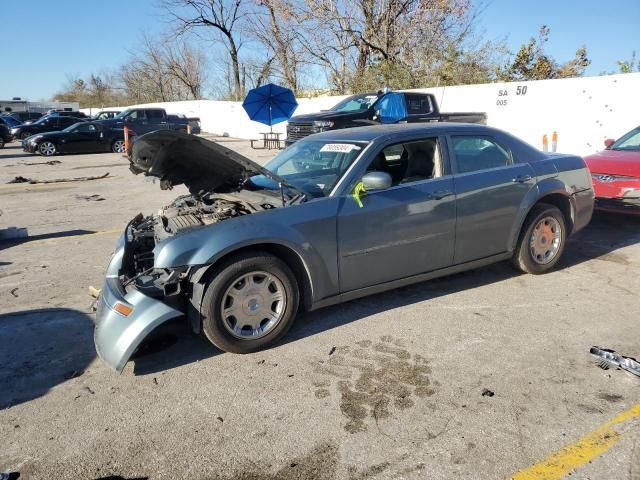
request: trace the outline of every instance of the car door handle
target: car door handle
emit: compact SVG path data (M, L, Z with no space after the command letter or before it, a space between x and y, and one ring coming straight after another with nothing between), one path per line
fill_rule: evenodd
M512 179L512 182L517 183L525 183L531 180L532 178L532 176L527 174L528 175L519 175Z
M440 190L432 192L431 192L427 194L428 198L431 199L440 200L451 195L453 195L453 192L449 190Z

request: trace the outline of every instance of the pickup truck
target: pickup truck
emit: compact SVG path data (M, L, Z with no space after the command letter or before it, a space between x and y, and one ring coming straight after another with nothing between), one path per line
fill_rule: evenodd
M435 96L429 93L403 92L372 93L353 95L344 99L329 110L292 117L288 123L285 144L289 145L300 139L312 134L332 130L379 124L431 122L449 122L486 124L487 117L485 113L444 113L440 112Z
M167 114L164 108L131 108L123 111L113 118L98 121L107 128L116 129L123 129L125 125L130 129L132 135L140 135L157 130L174 130L187 132L188 119L177 116Z

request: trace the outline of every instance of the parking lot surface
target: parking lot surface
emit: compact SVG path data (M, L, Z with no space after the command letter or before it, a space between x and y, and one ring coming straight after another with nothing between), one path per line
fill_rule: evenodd
M596 214L590 226L571 240L557 270L542 276L522 275L504 263L301 315L287 337L275 348L245 356L222 353L177 321L150 338L119 376L96 358L92 337L94 316L87 287L101 287L104 270L118 235L133 215L155 211L187 189L162 190L149 179L129 173L127 160L118 154L72 155L48 158L24 154L15 142L0 151L0 227L28 227L29 238L0 244L0 471L18 471L26 479L320 479L412 479L547 478L640 479L640 379L616 370L601 370L587 352L593 344L640 357L638 327L640 280L640 219ZM41 180L105 175L106 179L42 184L6 183L18 176ZM249 149L248 142L217 139L263 163L275 152Z

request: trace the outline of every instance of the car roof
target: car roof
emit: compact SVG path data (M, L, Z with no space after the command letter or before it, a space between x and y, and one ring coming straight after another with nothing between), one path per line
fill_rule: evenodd
M332 130L305 137L314 140L369 142L387 137L409 136L420 135L444 135L449 132L490 134L499 130L484 125L474 124L441 122L439 123L430 123L390 124L369 126Z

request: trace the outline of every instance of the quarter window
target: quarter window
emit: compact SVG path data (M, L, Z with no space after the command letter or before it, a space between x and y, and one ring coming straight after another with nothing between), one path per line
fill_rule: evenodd
M476 136L451 136L456 161L457 173L464 173L507 166L512 164L513 160L511 152L506 148L500 145L490 137Z

